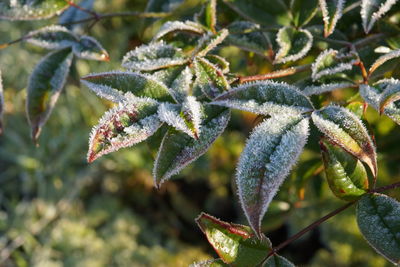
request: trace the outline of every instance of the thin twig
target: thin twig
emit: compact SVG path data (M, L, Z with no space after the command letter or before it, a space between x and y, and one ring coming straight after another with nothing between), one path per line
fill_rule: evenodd
M311 64L308 64L300 66L292 67L285 69L279 70L272 72L260 75L251 76L243 77L238 77L239 79L239 83L242 83L254 81L272 79L279 78L288 76L301 72L309 70L311 68Z
M394 189L400 187L400 182L398 182L388 185L377 188L374 189L369 192L373 193L377 193L382 192L392 189Z

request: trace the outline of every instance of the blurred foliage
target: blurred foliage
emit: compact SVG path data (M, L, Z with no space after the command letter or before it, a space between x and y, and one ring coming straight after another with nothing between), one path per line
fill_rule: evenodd
M0 266L186 266L193 262L208 259L216 256L193 220L202 210L226 221L247 224L238 203L232 178L236 163L250 130L261 120L249 113L235 111L227 131L218 139L209 152L157 191L154 187L151 172L154 153L153 148L145 143L106 156L90 165L86 163L87 140L91 128L111 103L101 100L86 88L79 85L79 77L89 73L118 69L121 57L129 50L147 41L162 23L173 18L188 19L199 9L199 1L190 0L173 15L158 21L128 17L100 21L89 31L109 52L112 61L106 63L77 60L67 85L40 138L41 147L35 147L31 141L24 110L28 75L45 51L21 42L0 52L0 66L2 70L5 89L5 133L0 138ZM296 232L344 203L331 193L324 177L316 129L312 129L311 138L297 166L280 190L263 220L263 228L275 246ZM391 266L386 260L374 252L362 238L355 221L354 207L331 219L282 251L282 255L296 263L307 266ZM378 186L392 183L400 179L399 127L386 117L381 117L369 108L366 116L369 130L374 134L378 149L379 175ZM265 73L273 69L266 59L233 47L223 47L218 52L229 60L232 71L244 75ZM0 21L0 43L16 39L31 30L47 25L50 21L20 22ZM145 10L146 0L118 0L114 1L96 0L94 9L99 12L134 11ZM356 39L361 19L350 11L337 27L350 39ZM323 105L332 101L343 103L355 93L352 88L314 97L315 103ZM224 25L241 18L222 1L218 8L220 24ZM313 52L299 63L311 63L320 50L314 48ZM301 73L283 80L291 83L305 76ZM327 48L327 42L317 41L315 47L322 49ZM368 51L360 50L368 65ZM399 199L400 192L388 192ZM166 1L179 6L181 1Z

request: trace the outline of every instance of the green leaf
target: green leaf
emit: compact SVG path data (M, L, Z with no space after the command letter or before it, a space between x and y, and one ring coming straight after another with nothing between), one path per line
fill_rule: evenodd
M357 222L360 230L364 237L373 248L391 262L396 265L400 264L400 203L394 199L382 194L373 193L375 194L368 194L361 198L357 205Z
M244 50L257 53L264 56L268 56L268 52L272 50L272 46L268 36L260 30L260 26L254 23L246 21L237 21L227 26L230 34L227 37L225 41L228 44L236 46Z
M310 50L312 46L313 41L313 37L309 31L304 29L296 29L292 27L282 27L277 34L276 41L279 45L279 49L275 57L274 64L283 63L297 60L305 57Z
M31 20L44 19L52 17L57 14L59 14L70 5L64 0L38 0L34 1L18 0L2 0L0 3L0 19L17 20Z
M206 0L206 4L203 7L202 11L196 16L196 20L200 23L202 24L208 29L215 33L216 33L216 29L215 29L217 21L217 16L216 12L217 6L217 1L215 0Z
M252 229L261 237L261 231L260 227L262 218L266 212L271 201L298 158L307 140L309 132L309 118L303 118L301 114L279 114L264 121L255 128L246 143L246 145L240 157L236 173L236 181L240 202L243 209Z
M392 79L384 79L379 81L372 86L368 85L363 85L365 84L360 85L360 93L364 100L375 109L378 111L380 110L382 96L382 92L388 89L387 94L392 91L392 92L397 90L393 88L398 87L398 80ZM389 117L395 122L400 125L400 101L388 101L390 102L383 106L383 113ZM396 99L391 99L394 100Z
M153 174L156 186L159 188L161 184L172 176L176 174L185 167L205 153L216 139L222 134L230 118L230 111L227 109L208 105L204 105L204 119L202 123L202 133L198 140L192 138L186 134L172 129L170 129L164 137L161 145L154 165Z
M299 27L301 27L309 23L313 17L314 17L318 10L318 0L292 0L290 4L290 7L292 19L294 26Z
M188 60L182 53L181 49L177 48L162 41L159 42L151 43L148 45L143 45L136 48L136 49L129 52L125 55L122 61L122 66L129 69L133 70L142 71L150 71L159 69L166 68L173 66L185 64Z
M97 94L99 96L114 102L120 102L125 100L125 93L130 92L134 95L140 97L149 97L161 101L175 102L171 96L167 87L162 83L150 76L141 73L125 72L116 72L108 72L91 74L81 78L82 83Z
M264 263L263 267L294 267L296 266L285 258L281 256L277 255L272 255L274 256L269 257L265 263Z
M340 82L336 83L325 83L317 85L309 85L305 87L302 91L306 96L324 94L322 93L330 92L341 89L352 87L355 84L348 82Z
M259 81L261 82L249 83L240 85L218 96L213 100L212 104L238 109L264 115L279 114L310 112L314 109L309 99L295 87L284 83L268 81Z
M236 12L247 20L253 21L262 25L272 26L281 25L290 25L291 21L291 18L288 5L286 5L284 1L280 0L223 0L226 4L236 11Z
M210 54L205 57L208 61L216 66L221 70L223 74L229 73L230 69L230 63L224 58L220 56L216 55L215 55Z
M396 50L395 50L381 56L373 63L369 70L369 75L373 73L375 70L388 61L394 59L398 59L396 58L400 57L400 49Z
M40 61L35 67L29 79L29 82L27 90L27 104L26 106L28 119L32 129L32 137L34 141L36 141L40 133L42 127L46 122L52 111L65 84L70 68L72 62L73 54L71 53L71 49L67 48L68 49L58 50L49 54Z
M202 34L205 32L201 24L199 24L188 20L184 22L178 21L169 21L164 24L163 25L154 37L152 41L155 41L162 38L171 33L177 32L180 31L198 34Z
M225 91L230 89L230 85L222 71L215 65L210 62L205 58L197 57L194 62L195 77L196 76L193 87L193 91L194 95L199 96L201 92L205 94L208 98L212 99L216 96Z
M372 28L377 21L384 15L388 12L397 1L398 0L362 0L361 5L361 10L360 15L361 13L362 22L365 33L369 33Z
M74 30L78 29L82 30L85 23L73 24L71 23L74 22L82 20L87 19L88 19L93 15L89 13L72 6L70 6L67 10L63 12L59 18L59 24L66 25L67 28L76 31ZM82 8L88 10L93 10L94 0L83 0L78 3L78 5Z
M85 59L103 61L109 61L109 56L107 52L101 45L97 40L89 36L82 36L79 41L79 42L74 45L73 48L73 52L77 57Z
M312 117L313 121L320 131L326 135L330 140L340 146L348 152L367 164L370 168L375 178L377 174L376 151L373 142L361 120L354 114L345 108L336 106L329 106L327 107L312 113Z
M202 57L206 56L209 52L215 48L225 40L229 33L227 29L222 29L222 30L215 34L211 34L211 33L204 35L199 41L199 45L198 45L193 53L193 57Z
M79 41L78 37L66 28L62 26L56 25L50 25L52 26L47 26L35 31L33 31L27 34L28 38L26 40L27 42L37 46L42 47L48 49L61 49L73 46L75 44Z
M267 256L271 248L271 243L264 235L262 239L257 238L248 226L224 222L205 213L201 213L196 220L197 224L206 236L209 242L222 260L227 264L238 267L256 266L258 264Z
M89 141L89 148L87 157L88 163L92 162L103 155L116 151L122 148L128 147L138 143L146 139L155 133L162 124L157 115L158 102L150 98L141 98L133 96L131 93L127 93L125 101L121 102L115 107L103 115L98 124L98 125L93 128Z
M197 262L190 265L189 267L228 267L231 265L226 264L221 260L223 259L212 259L210 260L203 261L201 262Z
M399 100L400 100L400 81L392 78L393 79L386 79L379 81L380 86L383 90L380 97L379 107L379 111L381 115L382 114L388 105L389 105Z
M319 4L322 12L324 24L324 37L327 37L333 33L335 29L337 23L340 18L342 17L343 13L344 6L346 2L346 0L337 0L331 1L323 0L319 0Z
M325 168L325 172L329 186L334 194L339 198L348 201L354 201L364 194L368 189L368 176L364 166L359 160L336 145L322 139L320 142L320 147Z
M3 121L4 105L4 99L3 86L1 70L0 71L0 136L3 132Z
M335 74L340 73L346 70L350 70L354 67L352 66L359 61L357 53L351 52L347 54L340 53L336 50L328 49L319 54L319 55L315 61L312 65L312 78L314 81L319 79L325 76L331 76Z
M355 101L356 102L352 102L347 105L346 104L346 109L350 110L352 112L360 119L361 119L364 113L364 109L365 107L363 102Z

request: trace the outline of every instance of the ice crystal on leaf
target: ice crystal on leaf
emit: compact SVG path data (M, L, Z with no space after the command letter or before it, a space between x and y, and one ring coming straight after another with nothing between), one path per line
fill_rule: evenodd
M318 85L314 85L306 86L302 91L304 94L308 96L315 95L323 94L324 93L329 92L340 89L348 88L354 85L353 83L347 82L343 82L341 83L330 83Z
M394 4L396 4L397 0L362 0L361 3L361 10L360 15L361 13L362 22L365 33L369 33L372 28L377 21L391 9Z
M188 60L182 53L181 49L177 48L162 41L156 42L145 45L140 46L133 50L127 53L124 57L122 61L122 66L128 69L139 71L149 71L156 70L173 66L185 64Z
M257 82L240 85L218 96L213 100L212 104L219 105L251 112L258 114L269 115L273 114L298 113L312 111L313 107L308 98L295 87L284 83L268 81L260 81L262 82Z
M367 164L370 168L375 178L377 174L376 151L373 142L361 120L352 112L342 107L336 106L329 106L327 107L312 113L312 118L314 123L322 133L323 133L332 141Z
M191 89L191 87L193 83L193 76L192 71L189 67L185 67L185 68L176 78L172 83L170 88L170 92L179 103L182 103L185 99L185 98L189 93Z
M193 33L198 34L202 34L205 32L203 26L199 24L192 21L187 21L183 22L179 21L169 21L164 24L163 25L154 37L153 40L157 40L164 37L166 35L174 32L181 31Z
M290 27L286 26L281 28L277 34L276 41L279 45L279 49L275 57L274 64L283 63L297 60L303 58L310 50L312 46L313 41L313 37L311 33L307 30L303 29L297 29Z
M116 151L122 148L128 147L138 143L146 139L155 133L162 123L159 119L157 114L158 104L156 100L149 98L141 98L134 96L130 93L127 93L125 100L109 111L105 113L103 117L99 121L98 125L93 128L89 141L89 147L87 161L91 162L103 155Z
M400 49L392 51L391 51L379 57L373 64L370 68L369 71L370 74L374 72L375 70L386 62L392 59L394 59L400 57Z
M204 105L204 117L201 128L201 134L198 139L194 139L186 134L172 129L168 130L161 143L154 166L153 173L156 187L160 187L162 183L178 172L205 153L211 145L223 132L230 118L230 111L225 108L217 107L210 105Z
M303 118L300 114L280 114L267 119L255 128L247 141L246 145L240 157L236 173L236 180L240 202L252 229L261 237L261 231L260 227L261 221L273 197L297 160L307 140L309 132L309 118Z
M324 36L327 37L331 34L332 34L334 30L339 19L342 17L343 13L343 9L346 2L346 0L336 0L332 1L326 0L319 0L319 4L322 12L324 24Z
M203 36L199 41L199 45L198 45L193 53L193 57L197 56L198 57L202 57L206 56L209 52L223 42L227 36L228 36L229 32L227 29L223 29L216 34L212 34L210 33Z
M113 102L120 102L126 99L125 98L124 93L130 92L134 95L140 97L149 97L161 101L167 101L172 102L174 101L169 92L169 89L162 83L157 80L152 76L140 73L113 71L115 72L110 72L90 74L82 78L81 79L83 84L93 91L99 96L107 99Z
M38 0L34 1L18 0L2 0L0 3L0 19L17 20L31 20L44 19L52 17L57 14L59 14L65 9L69 6L66 0Z
M361 198L357 205L357 222L360 230L364 237L373 248L391 262L397 266L400 262L400 203L394 199L384 195L375 193L373 194L368 194Z
M27 42L37 46L42 47L48 49L60 49L73 46L75 44L79 41L78 37L71 32L66 28L62 26L56 25L47 26L42 28L38 30L33 31L27 34L28 38L26 40Z
M399 100L400 100L400 81L396 79L390 78L392 79L384 79L377 82L376 85L380 86L383 90L380 97L379 104L379 112L382 114L388 105L389 105Z
M319 54L315 61L312 65L312 77L314 81L319 79L325 76L330 76L342 72L346 70L351 70L354 64L358 62L358 55L353 52L346 54L341 54L336 50L328 49Z
M107 61L109 61L109 56L107 52L97 40L89 36L81 36L78 43L74 44L73 49L74 54L78 57L80 58L92 60Z

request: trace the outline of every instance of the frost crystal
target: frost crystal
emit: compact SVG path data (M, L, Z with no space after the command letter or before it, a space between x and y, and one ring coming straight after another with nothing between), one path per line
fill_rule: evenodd
M60 13L70 5L64 0L50 0L42 1L12 0L2 0L0 3L0 19L15 20L33 20L49 18L55 15Z
M240 157L236 173L236 182L238 186L238 192L241 204L247 218L251 226L258 236L262 236L260 227L261 221L273 197L297 160L307 140L309 132L309 120L299 115L280 114L279 116L273 116L262 123L255 128L247 141L246 145Z
M226 37L228 36L229 32L227 29L222 29L221 31L216 34L212 34L210 33L206 35L205 35L199 40L199 44L193 53L193 57L202 57L206 56L209 52L225 40Z
M361 12L360 12L362 20L363 27L365 32L368 33L379 19L388 12L397 1L398 0L362 0L361 5Z
M126 93L126 100L120 103L109 111L104 114L97 125L93 129L89 139L88 162L91 162L103 155L119 150L121 148L128 147L138 143L146 139L155 133L162 123L158 118L157 113L158 102L153 99L135 97L130 93Z
M129 52L125 55L122 61L122 66L129 69L133 70L142 71L150 71L159 69L166 68L173 66L185 64L189 60L183 56L181 49L177 48L162 41L136 47L138 48Z
M304 57L308 53L312 46L313 41L313 37L311 33L307 30L303 29L299 29L297 30L293 28L289 27L282 27L277 34L276 41L279 45L279 49L275 57L274 64L290 62L291 61L295 61Z
M324 24L324 36L326 37L333 33L334 30L339 19L342 17L343 13L343 9L346 2L346 0L336 0L329 4L335 6L334 12L335 13L331 15L329 12L330 8L328 7L327 0L319 0L320 7L322 12Z
M336 74L346 70L351 70L354 64L358 62L358 55L352 52L348 54L340 54L337 50L329 49L321 53L320 54L312 65L312 78L314 81L319 79L324 76L328 76Z
M189 67L185 67L185 68L172 83L171 86L171 94L173 94L175 99L180 103L182 103L187 95L189 94L193 81L193 76L192 71Z
M345 82L341 83L335 83L316 85L306 86L302 91L305 95L309 96L314 95L318 95L324 93L333 91L339 89L347 88L353 86L353 84L348 82Z
M97 40L89 36L82 36L79 41L79 43L76 43L73 47L73 51L76 56L80 58L92 60L107 61L109 61L109 56L107 52Z
M386 62L392 59L400 57L400 48L399 50L395 50L388 53L379 57L373 64L370 68L369 70L369 74L370 73L374 72L377 68Z
M313 107L310 101L302 92L298 91L296 87L283 83L268 81L257 82L244 84L230 90L216 97L211 104L229 107L259 114L268 115L274 114L297 113L312 111Z
M197 23L190 21L180 22L182 21L169 21L164 24L163 25L154 37L153 40L157 40L172 32L181 31L191 32L199 34L203 34L204 32L203 26Z
M62 26L56 25L51 25L29 33L27 34L28 38L26 40L27 42L37 46L42 47L48 49L60 49L73 46L74 44L78 42L78 37L76 36L66 28Z

